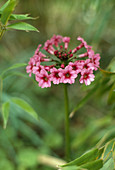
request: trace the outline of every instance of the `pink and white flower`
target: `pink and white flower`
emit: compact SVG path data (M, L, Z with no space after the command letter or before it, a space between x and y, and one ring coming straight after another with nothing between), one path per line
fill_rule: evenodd
M65 44L65 49L69 48L68 47L68 45L70 41L70 37L65 37L64 36L63 41Z
M60 35L54 35L51 39L46 41L43 48L46 52L46 54L42 53L40 49L42 45L38 45L37 50L36 50L34 55L30 60L27 67L26 68L27 74L28 72L30 77L32 73L35 74L36 81L37 81L39 86L43 88L46 87L51 87L51 81L55 84L63 83L67 83L71 84L74 83L77 76L79 74L81 75L80 82L80 83L84 83L88 86L94 79L93 70L97 70L99 67L100 54L95 54L91 47L87 43L83 38L79 37L76 39L80 41L82 43L72 50L73 49L68 49L68 45L70 41L70 37L63 37ZM77 56L75 53L83 47L86 49L86 53L82 53ZM82 60L80 59L83 58Z
M57 35L53 35L53 37L51 39L52 42L57 48L59 43L60 44L62 41L62 36L59 35L55 36Z
M32 56L32 58L30 58L30 60L28 64L29 64L26 68L26 72L30 74L29 75L30 78L33 71L33 68L35 64L35 60Z
M94 70L94 65L91 61L90 59L85 59L87 60L82 60L81 64L82 66L82 70L85 69L90 70Z
M82 68L82 64L78 61L73 62L75 63L71 62L70 61L69 66L73 67L72 68L76 73L76 74L80 73Z
M52 80L54 84L58 84L61 83L61 78L59 74L62 70L61 68L57 69L55 67L50 70L51 74L51 82Z
M36 81L39 82L39 86L42 88L46 88L44 87L48 88L46 87L51 87L51 77L47 72L45 69L42 69L39 74L38 72L36 75Z
M94 66L94 70L98 70L96 69L99 68L99 64L101 64L99 62L100 58L100 54L94 54L94 52L95 51L91 50L87 53L89 54L89 58L90 58Z
M88 43L85 41L84 40L84 39L79 36L77 39L78 40L82 42L83 46L87 49L91 49L93 47L86 44Z
M69 66L66 66L64 70L63 68L59 74L60 78L61 76L61 82L63 83L67 83L71 84L75 82L75 79L77 76L76 72L72 69L72 67L68 65Z
M92 70L90 70L84 69L81 73L80 83L85 83L86 85L86 86L91 84L92 80L93 82L95 77Z

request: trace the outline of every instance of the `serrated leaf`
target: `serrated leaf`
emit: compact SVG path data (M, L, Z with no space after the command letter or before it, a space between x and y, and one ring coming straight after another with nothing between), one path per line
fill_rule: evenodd
M38 120L38 116L34 109L24 100L20 98L16 97L15 97L11 99L12 102L16 104L20 107L22 108L20 109L22 109L28 113L30 115L37 120Z
M29 31L34 31L39 32L38 29L31 25L27 23L23 22L19 22L17 23L11 24L7 26L7 29L14 29L19 30L23 30L28 32Z
M10 0L4 8L2 12L1 19L2 24L6 25L7 21L9 20L10 16L14 9L16 5L16 0Z
M2 77L7 71L18 68L28 65L25 63L17 63L8 68L3 71L0 75Z
M10 103L8 102L6 102L2 104L2 111L3 121L4 125L3 126L5 130L7 124L9 115Z
M86 163L90 161L92 161L96 159L98 155L98 149L96 148L94 149L89 151L83 154L83 155L76 159L66 164L61 166L62 167L75 165L79 166Z
M85 164L79 167L85 168L89 170L98 170L103 167L103 160L96 160Z

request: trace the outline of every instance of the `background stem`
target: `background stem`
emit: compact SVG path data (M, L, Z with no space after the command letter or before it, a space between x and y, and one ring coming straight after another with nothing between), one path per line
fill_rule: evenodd
M69 161L70 159L70 139L69 124L69 108L68 95L67 88L67 84L64 84L64 92L65 106L65 151L66 161Z

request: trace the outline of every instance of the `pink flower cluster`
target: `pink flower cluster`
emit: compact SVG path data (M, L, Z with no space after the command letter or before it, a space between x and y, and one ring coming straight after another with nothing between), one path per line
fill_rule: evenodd
M40 44L35 52L34 56L30 58L30 60L27 67L26 66L27 74L28 72L30 77L32 73L35 74L35 78L41 88L47 87L51 87L51 82L55 83L53 84L66 83L73 84L78 75L80 75L80 80L79 78L80 83L85 83L86 85L90 85L93 80L94 82L94 77L93 71L96 71L99 67L100 54L94 54L94 51L93 51L91 46L87 45L87 43L83 38L79 37L76 39L81 42L79 46L78 46L72 50L68 50L68 45L70 41L70 37L63 37L60 35L54 35L51 39L46 41L42 49L41 47L42 45ZM81 49L82 48L84 48L86 52L82 54L78 55L77 56L77 51ZM47 52L46 56L43 52Z

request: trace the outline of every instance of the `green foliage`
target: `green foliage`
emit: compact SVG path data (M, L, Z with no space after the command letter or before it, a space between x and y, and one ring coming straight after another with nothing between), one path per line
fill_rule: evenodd
M10 103L8 102L6 102L2 104L2 112L4 124L4 130L6 127L9 115Z
M0 9L0 37L1 39L3 35L6 30L11 29L21 30L28 31L34 31L39 32L38 29L31 25L27 23L23 22L21 22L10 24L9 23L10 20L16 21L19 20L23 20L34 19L33 17L29 17L29 15L28 14L22 15L24 14L12 14L17 4L17 0L8 0Z
M8 68L3 71L0 75L1 78L3 78L4 74L13 69L15 69L28 65L25 63L19 63L15 64Z
M24 30L28 32L29 31L35 31L39 32L35 27L27 23L23 22L19 22L17 23L11 24L6 27L9 29L13 29L20 30Z
M75 160L68 163L62 166L62 167L66 166L70 166L75 165L79 166L86 163L90 161L97 160L95 159L99 156L98 155L99 150L97 148L95 149L94 149L90 151L87 152L80 157L76 159Z
M16 98L12 98L11 101L20 107L34 118L37 120L38 120L38 116L36 112L34 110L27 102L22 99L15 97Z
M0 100L1 108L8 100L10 103L10 112L7 127L4 131L1 120L0 133L0 169L17 170L38 170L52 170L56 169L56 165L61 165L58 160L55 165L52 166L54 159L48 159L51 154L53 158L64 159L64 140L63 95L63 91L61 86L52 86L52 88L46 89L39 88L28 76L25 71L26 64L34 53L35 50L38 44L43 42L54 34L61 34L64 36L70 36L72 40L70 44L70 48L75 48L78 44L75 38L80 35L91 45L95 51L101 53L101 68L99 72L95 74L95 81L88 87L82 86L77 82L73 85L69 86L70 112L74 111L71 120L71 142L72 160L79 160L87 150L93 150L90 148L98 148L98 158L88 162L86 159L84 165L74 166L68 166L61 168L65 170L79 169L81 170L98 166L101 166L103 160L103 167L98 169L104 170L107 169L114 169L115 156L114 147L114 143L111 139L115 138L115 93L114 89L115 77L115 62L114 55L115 51L114 44L114 17L114 1L102 0L89 0L77 1L63 0L49 1L37 0L33 1L29 0L18 3L15 9L15 13L9 13L8 20L5 27L0 21L0 33L2 36L6 30L6 35L2 40L0 46ZM30 34L20 31L15 31L9 32L7 26L27 20L32 24L34 18L27 14L19 14L22 13L29 13L33 16L40 16L39 21L39 28L41 32L37 37L35 33ZM27 112L17 104L10 100L18 95L18 99L23 99L39 113L39 121L35 121L32 117L25 113ZM2 0L0 2L0 20L3 16L3 12L10 1ZM38 23L35 21L35 27L38 28ZM20 63L15 65L12 63ZM45 155L44 159L41 155Z
M102 147L98 149L94 149L90 151L87 152L78 158L66 164L61 166L62 170L65 169L62 167L68 167L69 169L69 165L71 169L71 166L74 166L74 169L76 165L78 169L83 168L90 170L96 170L100 169L101 170L108 169L108 168L112 170L115 168L114 162L115 156L115 139L112 140L108 142Z
M16 5L16 0L12 0L8 1L9 2L5 5L4 9L3 7L1 11L0 9L1 13L1 21L3 25L7 25L6 24L8 21L11 15L11 14L13 11Z

